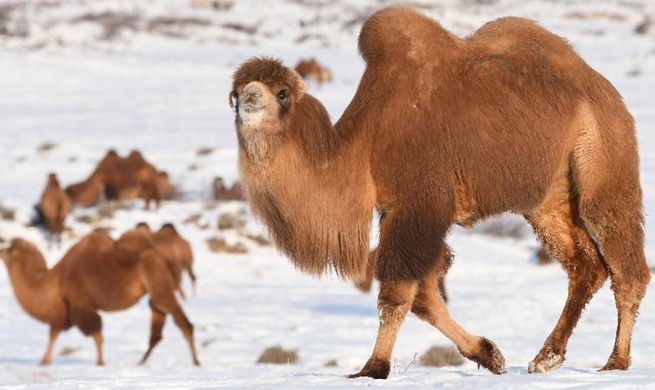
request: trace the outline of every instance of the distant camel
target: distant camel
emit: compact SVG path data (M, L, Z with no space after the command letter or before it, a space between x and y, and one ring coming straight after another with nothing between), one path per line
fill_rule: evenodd
M234 183L232 187L227 188L222 177L217 177L214 181L214 199L223 201L236 200L245 200L241 187L239 183Z
M367 263L370 224L374 207L382 212L376 277L382 282L379 297L380 328L373 354L358 375L386 379L390 370L390 358L398 330L410 310L451 338L463 355L497 374L506 372L503 355L489 339L469 334L452 319L436 290L437 275L448 263L440 260L447 246L444 240L452 224L470 225L477 220L506 211L524 215L553 257L559 260L569 275L569 295L558 323L528 369L530 373L552 371L564 363L566 346L586 304L610 275L619 317L614 349L602 370L628 369L630 362L630 344L636 313L651 278L644 256L643 216L634 121L612 84L588 66L566 41L525 18L504 18L488 23L466 39L457 38L433 20L404 6L380 10L365 21L359 37L359 49L367 65L355 96L334 127L324 107L307 92L299 75L272 58L252 58L235 71L231 96L235 108L241 182L253 212L266 224L277 247L301 270L317 276L331 270L344 278L362 279Z
M145 208L148 209L151 201L155 201L158 208L162 199L173 199L176 191L170 182L166 172L157 170L153 165L145 160L139 151L133 151L125 158L120 157L115 151L110 150L102 160L89 178L82 182L69 186L66 191L74 202L86 206L99 202L103 190L106 199L120 201L141 198L145 199Z
M330 71L317 62L315 58L312 58L308 60L303 59L297 64L295 69L298 74L304 79L310 80L316 82L322 83L323 82L332 82L332 75Z
M61 242L61 235L64 230L64 225L65 219L70 210L70 202L68 196L61 188L57 176L53 173L49 173L47 184L41 197L38 209L44 220L48 238L49 248L55 240L60 246Z
M104 364L102 349L102 322L97 310L110 311L123 311L134 305L146 294L150 294L150 303L152 314L150 345L140 363L144 364L155 346L161 339L166 315L171 314L190 347L194 364L199 366L193 340L193 327L179 305L174 293L175 288L173 276L163 257L152 246L143 233L130 230L114 242L106 233L96 232L87 236L69 250L59 263L49 270L42 255L35 246L24 240L14 239L9 248L0 251L0 257L5 263L17 299L25 311L36 319L50 325L50 340L41 364L48 365L51 361L54 344L60 332L76 325L85 336L93 336L96 345L98 366Z

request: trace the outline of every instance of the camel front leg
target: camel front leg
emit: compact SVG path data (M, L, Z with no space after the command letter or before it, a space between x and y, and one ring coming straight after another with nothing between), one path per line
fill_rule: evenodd
M381 282L381 289L378 297L379 329L373 353L361 371L355 374L349 376L349 378L364 377L370 377L376 379L386 379L390 371L390 361L393 348L398 333L407 313L410 309L418 288L418 281L412 280L410 281L389 281Z
M46 351L42 359L40 364L45 366L50 364L52 360L52 356L55 342L57 338L61 331L60 329L52 328L51 326L49 334L49 339Z
M103 340L103 336L101 331L99 331L95 333L94 332L93 336L97 354L97 365L100 366L104 366L104 362L102 348Z

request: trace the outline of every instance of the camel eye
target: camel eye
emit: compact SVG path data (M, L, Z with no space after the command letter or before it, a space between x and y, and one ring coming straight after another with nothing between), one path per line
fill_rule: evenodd
M285 90L283 90L279 92L277 96L278 100L279 100L282 102L286 101L286 100L288 97L288 92Z

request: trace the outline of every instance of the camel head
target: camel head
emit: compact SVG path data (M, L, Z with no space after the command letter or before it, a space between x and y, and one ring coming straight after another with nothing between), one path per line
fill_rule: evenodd
M230 105L236 113L236 124L240 148L245 154L251 163L261 163L272 157L276 150L282 145L294 111L294 106L304 97L306 87L300 76L294 71L284 66L279 60L263 57L255 57L245 62L234 73L232 90L229 96Z
M59 182L57 177L55 173L50 173L48 176L48 185L52 185L58 187L59 187Z
M45 260L39 250L31 243L23 239L16 238L11 241L9 246L1 250L0 251L0 257L8 268L11 269L12 267L22 265L23 268L30 266L37 266L34 268L45 268L46 266Z

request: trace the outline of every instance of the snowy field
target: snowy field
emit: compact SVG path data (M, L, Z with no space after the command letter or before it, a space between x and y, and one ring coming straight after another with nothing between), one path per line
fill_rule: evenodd
M324 85L309 84L309 91L323 102L335 121L353 96L364 65L355 48L361 19L388 1L239 0L227 11L190 8L186 1L117 0L28 2L0 0L0 205L16 211L13 218L0 220L0 238L23 237L37 244L52 267L79 238L97 227L109 228L114 238L143 220L155 228L172 221L193 246L198 284L197 293L182 304L193 324L201 367L194 367L181 334L169 319L161 342L144 368L136 366L149 341L150 313L146 298L127 312L103 314L106 367L96 367L93 343L74 329L59 337L52 366L37 366L46 346L48 327L28 317L16 301L4 266L0 267L0 389L269 388L280 389L385 387L392 388L455 388L592 389L655 388L655 292L649 292L643 303L633 337L632 368L626 372L597 372L612 351L617 313L607 284L589 305L570 341L565 365L555 373L529 375L526 368L555 324L566 299L567 279L558 265L537 266L534 257L538 245L527 229L520 237L495 237L478 230L455 229L449 240L457 258L446 280L451 314L467 331L493 339L506 358L509 373L497 377L467 361L463 366L442 368L419 366L413 361L432 345L451 345L438 331L409 314L396 343L389 380L344 379L360 369L371 353L377 329L376 297L331 276L319 281L299 273L271 247L262 247L234 232L217 230L218 215L247 208L243 203L210 203L211 183L218 174L231 183L237 179L234 118L226 100L235 66L253 55L273 55L293 66L301 58L314 56L334 73L335 81ZM487 21L506 14L530 17L571 41L582 56L620 90L637 122L647 225L647 258L655 267L655 27L645 15L655 15L655 3L647 0L601 2L571 1L449 1L435 5L423 0L414 3L462 37ZM97 208L75 210L66 223L70 226L61 249L48 250L42 230L27 226L49 172L56 172L64 186L85 178L110 147L124 154L139 148L156 167L167 170L183 195L181 200L165 202L159 211L144 211L140 200L90 225L79 217L96 214ZM263 349L278 345L298 351L299 363L285 365L255 364ZM215 237L247 245L248 254L212 253L205 240ZM131 23L110 31L112 13ZM245 229L258 234L262 229L250 218ZM185 23L162 22L166 17L184 19ZM213 148L210 154L198 155L200 148ZM55 147L39 152L47 142ZM507 216L507 225L518 221Z

